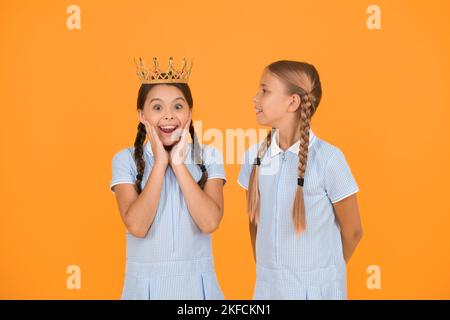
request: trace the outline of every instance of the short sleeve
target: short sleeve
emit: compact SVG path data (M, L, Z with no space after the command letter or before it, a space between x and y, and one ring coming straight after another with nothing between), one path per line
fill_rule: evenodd
M254 145L254 146L247 150L244 154L241 160L241 166L238 178L238 184L243 188L247 190L248 190L250 176L253 168L254 162L256 158L257 145Z
M112 178L110 184L110 190L114 193L112 187L118 184L125 183L129 183L134 184L136 179L136 169L131 150L127 148L127 149L122 150L115 154L112 160Z
M208 176L208 180L211 179L216 178L223 179L225 185L226 181L226 177L224 167L224 162L222 153L216 148L214 147L207 147L205 151L206 151L206 156L205 165L207 170Z
M347 197L359 191L358 185L357 184L348 165L344 155L339 149L336 149L332 156L328 160L325 171L325 188L329 198L332 203L335 203L342 200Z

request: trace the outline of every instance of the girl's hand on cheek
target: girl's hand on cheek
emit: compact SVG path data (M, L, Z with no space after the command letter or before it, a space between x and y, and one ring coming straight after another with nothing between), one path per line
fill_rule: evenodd
M186 152L187 138L191 121L191 119L189 119L186 123L184 127L181 132L181 135L179 140L172 148L170 152L170 164L172 167L184 164Z
M167 151L165 149L158 135L155 127L145 120L143 120L144 124L146 128L148 138L150 142L152 151L153 152L154 160L155 165L160 164L164 166L167 166L169 162L169 155Z

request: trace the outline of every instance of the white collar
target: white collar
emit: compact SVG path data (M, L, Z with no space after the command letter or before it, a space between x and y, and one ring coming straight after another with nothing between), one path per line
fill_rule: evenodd
M270 151L271 157L273 157L280 153L285 152L279 147L278 140L278 130L274 130L274 132L270 146ZM296 143L289 147L286 151L290 151L296 155L298 155L300 143L299 139ZM309 142L308 149L312 146L316 139L316 137L311 128L309 131Z

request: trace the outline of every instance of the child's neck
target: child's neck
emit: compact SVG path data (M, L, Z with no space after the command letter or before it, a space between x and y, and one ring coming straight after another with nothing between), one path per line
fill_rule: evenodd
M281 149L285 151L299 140L300 140L300 130L299 126L285 126L278 129L278 144L280 148Z
M173 146L173 145L168 146L164 145L164 149L168 152L170 152L172 150Z

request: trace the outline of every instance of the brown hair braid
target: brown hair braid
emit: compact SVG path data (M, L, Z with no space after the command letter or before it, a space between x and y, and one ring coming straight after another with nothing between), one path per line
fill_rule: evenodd
M190 124L189 131L191 138L193 142L193 151L191 154L194 159L194 163L196 163L200 168L202 172L202 175L199 181L198 180L198 185L203 189L204 186L208 177L208 174L205 166L203 162L203 157L202 155L203 153L199 144L198 139L193 126L192 121Z
M136 165L138 175L137 173L135 184L138 194L140 194L142 190L141 189L141 183L143 178L143 174L145 169L145 162L143 156L143 146L146 136L146 132L145 125L140 122L137 128L137 133L134 144L134 158Z

